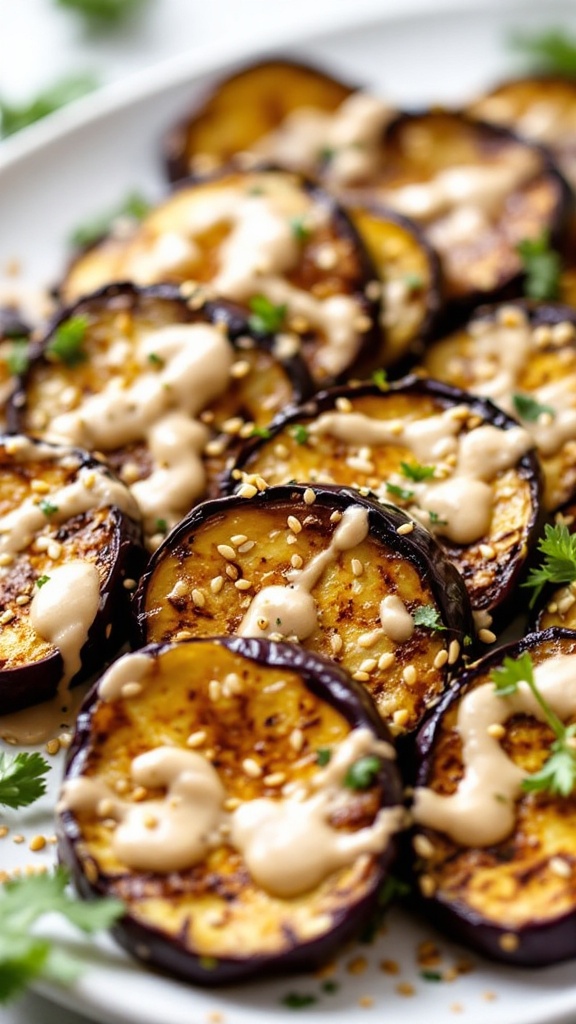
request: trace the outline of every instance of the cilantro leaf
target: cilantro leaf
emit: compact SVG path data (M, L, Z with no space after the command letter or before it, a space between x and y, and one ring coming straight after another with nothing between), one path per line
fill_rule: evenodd
M316 759L317 763L320 767L324 767L330 762L332 755L332 749L324 747L322 748L318 748L316 752Z
M549 583L561 583L568 584L576 581L576 534L570 534L565 524L558 524L553 526L546 524L543 537L538 544L538 550L544 555L544 559L539 568L531 570L522 587L535 588L530 603L531 608L537 600L544 586Z
M434 476L436 467L424 465L415 462L413 463L401 462L400 465L403 475L408 478L416 482L420 482L424 480L432 478Z
M46 789L46 783L44 777L51 767L39 753L19 753L13 757L4 752L0 752L0 804L16 809L20 807L28 806L45 793Z
M504 658L502 666L492 672L490 677L499 696L505 697L516 693L519 682L524 681L533 684L533 670L531 656L525 651L517 660L509 657Z
M36 582L36 586L40 589L48 582L49 582L50 578L48 575L42 575L37 578Z
M388 493L403 500L408 501L414 497L415 492L387 482L385 486Z
M296 1010L302 1009L317 1003L317 997L312 994L306 993L288 992L280 1001L282 1005L289 1009Z
M348 788L356 790L364 790L372 786L376 779L381 766L380 759L374 755L366 755L351 764L344 778L344 785Z
M528 422L536 422L542 414L548 414L555 418L555 410L550 406L539 403L531 396L520 393L516 393L512 396L515 409L519 417Z
M510 44L512 48L530 58L530 64L539 70L569 76L576 74L576 40L568 36L565 30L552 28L538 34L516 33L510 38Z
M440 517L438 513L432 510L426 510L428 514L429 518L430 525L447 525L448 521Z
M95 243L108 234L116 221L122 218L128 218L135 221L140 221L146 216L150 209L150 203L138 192L131 192L117 208L97 216L74 229L69 240L72 245L78 248L85 248Z
M548 792L566 797L570 795L576 781L576 763L572 749L566 746L565 740L555 740L550 747L551 754L538 772L532 774L523 781L522 788L528 792L548 791Z
M525 276L524 285L524 292L527 297L538 300L553 300L558 299L561 268L561 262L560 255L554 250L550 248L549 235L545 232L538 237L523 240L515 247L521 259Z
M298 445L303 445L307 443L309 436L309 431L303 424L297 424L290 428L290 433Z
M445 631L446 628L441 621L437 610L431 605L422 605L414 611L412 617L415 625L425 627L435 631Z
M291 231L297 241L302 242L307 241L311 234L311 229L306 223L304 217L293 217L290 222Z
M269 439L271 436L271 432L268 428L255 425L252 430L249 436L251 437L256 437L264 439Z
M375 370L372 374L372 382L382 391L386 391L389 386L387 374L386 369L380 368Z
M55 505L46 499L42 499L38 502L38 506L44 515L48 518L57 513L59 510L58 506Z
M64 78L31 100L28 104L20 106L10 104L0 99L0 138L7 137L32 124L91 91L96 88L97 82L93 76L84 75Z
M83 348L88 322L87 318L83 316L74 316L62 322L55 330L46 348L46 355L71 367L75 366L86 358Z
M78 14L83 17L90 29L112 29L124 23L134 16L144 5L145 0L55 0L57 6Z
M27 340L22 338L14 340L7 358L7 364L9 372L13 376L21 376L26 373L29 365L29 344Z
M284 323L287 310L287 304L275 305L263 295L255 295L249 301L249 307L251 314L248 319L248 324L251 330L257 333L275 333L280 330Z
M90 933L110 926L124 911L124 905L118 901L109 899L88 902L80 901L65 892L69 875L60 867L53 874L33 875L23 879L11 880L0 886L0 1003L20 993L29 982L40 976L66 982L75 978L81 969L79 961L62 949L55 948L49 940L30 934L31 925L46 914L55 912L61 914L82 931Z

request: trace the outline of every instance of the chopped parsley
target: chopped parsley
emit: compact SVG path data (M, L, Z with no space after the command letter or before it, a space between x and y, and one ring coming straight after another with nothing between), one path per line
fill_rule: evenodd
M440 518L439 514L432 510L425 510L429 517L430 525L440 525L444 526L448 524L447 520Z
M555 410L550 406L539 403L534 399L528 395L520 393L516 393L512 396L515 410L519 417L528 422L536 422L542 414L548 414L554 418L555 414Z
M522 263L525 276L524 281L524 292L527 297L537 300L554 300L558 298L560 281L561 261L559 253L550 248L549 234L545 232L538 237L522 240L516 247Z
M348 788L356 790L364 790L370 788L376 780L381 767L381 761L376 755L367 755L360 758L349 767L344 779L344 785Z
M250 434L250 437L256 437L268 440L271 436L271 432L267 427L254 426Z
M308 240L311 234L311 229L306 223L304 217L293 217L290 221L290 225L292 233L297 241L304 243Z
M146 4L146 0L55 0L57 6L76 13L84 18L89 28L98 30L113 29L135 16Z
M83 349L88 323L87 317L81 316L73 316L61 323L54 332L45 350L48 357L72 367L85 360L86 355Z
M318 748L316 755L317 764L321 767L325 767L330 761L332 756L332 750L329 748Z
M7 364L10 374L14 376L21 376L25 374L29 366L29 346L28 341L22 338L14 341L10 349L7 359Z
M325 146L319 150L319 157L321 161L325 162L329 162L334 158L336 151L333 147Z
M46 575L42 575L37 578L36 582L36 586L40 589L48 582L50 581L50 576Z
M555 738L550 747L550 754L539 771L531 774L523 780L522 787L527 792L545 792L566 797L572 793L576 780L576 750L573 739L576 735L576 724L566 726L557 716L540 691L535 681L532 660L529 653L525 652L517 659L505 657L501 668L494 670L491 674L491 679L499 696L506 697L516 694L520 681L527 684L543 713L544 719L554 734Z
M323 992L327 994L334 994L340 989L339 983L332 979L328 979L322 983L321 987Z
M437 610L431 605L420 605L414 612L412 617L415 625L425 627L433 631L445 631L446 628L441 621Z
M414 498L415 492L387 482L385 486L388 493L402 500L408 501Z
M0 752L0 805L7 806L14 809L21 807L28 806L45 793L46 785L44 777L50 769L49 763L38 753L22 753L12 756L4 752Z
M84 75L64 78L38 95L27 104L21 106L10 104L0 99L0 138L7 137L32 124L95 89L98 83L93 76Z
M430 982L440 982L444 979L441 973L437 971L427 970L421 970L420 973L420 977L424 980Z
M372 373L372 382L382 391L387 390L389 386L388 382L387 373L385 369L379 368Z
M413 291L418 290L422 288L424 284L424 280L422 275L414 272L404 275L404 282L409 289Z
M559 524L552 526L548 523L544 529L544 537L538 541L538 550L544 557L540 567L530 571L527 579L521 586L535 589L530 601L530 608L534 605L545 585L549 583L569 584L576 581L576 534L571 534L565 524Z
M432 478L434 476L436 467L424 465L417 463L413 463L401 462L400 465L403 475L412 481L419 482Z
M251 314L248 319L249 329L257 333L273 334L280 330L283 326L287 310L287 304L275 305L263 295L255 295L249 301L249 308Z
M378 891L376 899L376 904L368 923L360 937L360 941L365 944L371 944L378 935L387 911L392 903L409 895L411 887L405 882L390 873Z
M303 1009L316 1003L318 997L310 993L304 993L290 992L283 996L280 1001L282 1005L289 1009L296 1010Z
M551 28L542 32L534 34L523 33L515 33L509 41L512 48L528 57L532 66L541 71L563 75L572 76L576 73L576 40L568 36L564 29Z
M297 424L290 428L290 433L292 437L293 437L297 444L302 445L306 444L309 438L309 431L303 424Z
M165 534L168 532L168 524L166 519L162 518L157 518L154 524L155 532Z
M46 517L51 517L59 511L59 507L55 505L46 499L42 499L38 502L38 506L42 512Z
M21 994L27 984L39 977L62 985L74 981L82 971L83 962L72 954L65 945L55 946L51 940L34 934L32 927L36 921L48 914L56 913L66 918L71 924L87 933L92 933L108 927L125 911L124 904L114 899L81 900L67 894L68 873L62 868L57 868L53 873L39 874L20 879L10 880L0 886L0 1002L5 1002Z
M148 362L154 366L159 369L165 366L165 362L163 358L156 353L153 352L148 354Z
M85 248L95 243L108 234L115 222L121 218L128 218L135 221L140 221L146 216L150 209L150 205L146 199L137 192L131 192L117 208L97 216L74 229L69 240L72 245L78 248Z

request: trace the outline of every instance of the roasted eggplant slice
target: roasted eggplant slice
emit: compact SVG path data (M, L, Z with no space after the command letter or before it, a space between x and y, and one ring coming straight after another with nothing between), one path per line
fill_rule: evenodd
M240 154L256 153L288 167L308 173L315 171L322 157L322 149L328 146L328 139L323 140L332 115L357 90L314 67L283 59L274 59L248 65L227 78L218 82L214 90L197 105L167 133L164 145L166 167L169 180L173 182L198 173L202 174L227 164Z
M569 203L569 189L543 149L514 137L510 132L451 111L436 110L417 114L403 114L388 126L382 142L378 171L349 186L350 196L373 197L421 225L426 237L440 256L447 299L458 305L470 305L506 289L520 276L521 266L517 243L549 234L555 244L564 226Z
M227 303L199 304L195 298L187 302L176 286L157 286L142 290L129 285L107 287L62 312L44 340L42 353L34 362L27 377L26 404L16 410L23 429L38 436L104 452L117 473L129 485L143 513L146 534L151 546L200 498L213 489L227 459L237 448L242 437L263 429L276 413L310 393L312 385L303 362L294 353L283 359L276 355L273 339L251 337L245 317Z
M305 648L332 657L364 684L395 733L413 730L432 701L442 692L466 636L472 635L466 590L460 577L440 552L431 536L394 507L381 505L345 488L273 487L247 500L257 487L246 483L240 495L205 503L179 524L154 555L135 598L139 642L175 640L187 636L212 636L222 634L282 638L300 641Z
M417 829L413 841L417 859L416 870L426 915L464 942L493 958L510 963L535 966L554 963L576 956L576 898L574 886L574 830L576 826L576 799L569 779L562 792L553 791L556 767L550 763L555 736L527 681L531 672L540 694L564 724L576 722L576 633L565 630L549 630L529 635L518 644L496 651L469 670L440 704L418 738L420 765L413 811ZM504 668L499 681L507 684L507 693L496 693L492 672Z
M19 434L0 438L0 715L47 700L103 665L106 658L126 637L128 592L122 583L138 574L144 562L136 507L126 487L100 462L81 451L33 441Z
M245 639L218 639L150 647L121 659L110 669L80 716L60 803L60 855L71 868L77 888L84 896L113 895L126 903L126 913L116 928L116 938L141 960L201 984L219 984L258 974L319 966L366 922L394 853L394 834L402 826L401 787L388 734L361 688L334 665L295 646Z
M337 378L365 360L374 362L378 348L378 298L369 298L365 290L376 275L369 258L350 220L332 197L299 175L279 170L270 169L246 172L236 171L184 186L154 210L129 237L111 237L75 261L61 289L67 301L108 282L129 280L141 285L167 281L186 284L191 293L196 285L205 285L218 295L241 304L251 315L250 321L261 334L279 333L287 350L301 349L315 379Z
M231 475L229 489L254 474L273 485L293 480L346 485L371 491L381 500L396 503L434 533L444 552L462 574L474 609L492 614L510 601L540 527L541 475L529 433L487 401L431 380L408 377L384 390L370 384L329 390L276 422L270 430L270 439L249 441Z
M353 207L348 211L374 263L382 285L382 302L381 319L382 337L379 362L382 367L394 367L420 355L433 331L442 303L439 259L425 240L422 230L407 219L382 208L372 205L363 207Z
M467 109L469 114L484 121L509 128L529 140L547 145L572 188L576 188L576 81L567 77L548 75L534 75L504 82L469 105Z
M429 347L424 360L424 368L434 377L490 398L508 413L518 419L534 439L545 474L544 505L548 511L555 511L576 495L576 312L565 305L528 305L520 303L502 305L480 311L460 330Z

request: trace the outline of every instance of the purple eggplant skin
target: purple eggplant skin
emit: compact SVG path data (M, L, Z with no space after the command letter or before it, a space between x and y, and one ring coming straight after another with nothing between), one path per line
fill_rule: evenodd
M441 930L490 959L517 966L530 967L545 967L576 957L576 900L573 910L545 918L536 918L519 929L499 926L497 922L469 907L464 900L449 902L437 893L424 897L416 882L413 887L412 905ZM417 765L416 786L426 786L432 771L434 745L441 729L443 717L455 701L473 686L479 674L483 675L501 666L505 656L515 659L526 652L530 654L544 644L550 644L557 654L576 654L576 631L558 628L553 628L528 634L522 639L493 651L463 673L451 691L446 693L421 727L415 741L415 754ZM518 938L518 944L512 943L502 945L502 937L511 933ZM501 856L502 862L510 859L504 842ZM487 855L497 852L499 847L487 847ZM433 838L434 831L425 828L424 834ZM529 865L525 877L530 881ZM562 799L574 801L572 797Z
M224 494L234 493L239 483L233 474L237 470L250 472L250 460L260 449L289 425L305 423L334 408L337 399L383 395L405 395L420 398L428 396L443 408L464 404L469 407L472 415L478 415L484 422L506 431L519 424L489 400L436 380L415 375L410 375L387 386L383 393L377 384L359 382L324 390L295 410L288 410L270 425L268 438L252 438L245 442L238 460L223 477L221 487ZM489 610L501 627L518 611L517 585L525 573L527 558L535 546L542 529L545 515L542 503L543 485L542 469L534 447L520 460L518 468L522 479L528 481L532 514L525 528L524 536L515 546L494 583L487 589L477 607ZM464 565L461 560L463 548L440 536L435 539L448 558L452 558L466 581L473 578L474 565Z
M178 976L188 982L205 986L221 986L263 976L313 970L332 958L346 942L358 935L370 919L380 889L396 856L397 841L393 838L379 858L370 891L353 905L343 908L334 915L330 931L312 940L295 944L282 953L207 959L185 948L185 942L169 937L158 928L144 924L128 912L112 927L112 933L121 946L147 966ZM390 735L363 688L352 680L346 672L324 657L306 651L297 645L256 639L223 637L211 641L255 663L282 668L300 675L311 692L337 710L353 728L366 727L379 739L392 742ZM74 885L83 898L90 900L110 894L107 876L100 874L94 860L87 861L94 871L84 871L77 850L82 840L76 819L69 810L59 814L57 823L59 860L70 870ZM67 756L65 778L72 779L81 775L89 751L91 710L98 698L96 685L88 695L78 717L75 735ZM378 775L382 808L402 804L402 782L394 760L382 759ZM157 658L174 644L151 644L142 651ZM178 644L189 646L208 641L190 638Z
M362 506L368 510L370 534L374 536L383 544L393 546L398 554L412 563L431 584L435 599L452 636L461 643L476 636L472 614L460 574L447 560L441 557L435 540L429 532L415 525L413 531L407 535L398 534L398 528L414 522L401 510L393 505L382 503L351 488L324 485L314 488L318 505L332 508L342 512L352 504ZM141 577L132 605L134 628L132 634L132 647L137 650L148 642L146 600L147 588L157 566L168 552L187 548L190 536L209 519L222 516L235 509L246 507L246 500L236 495L230 495L223 498L207 501L196 507L174 528L152 555ZM291 484L267 488L250 500L250 507L255 508L287 503L299 498L304 502L304 494L308 489L305 485Z
M113 524L113 542L103 550L102 557L109 565L108 572L100 587L100 602L97 614L89 629L86 641L80 653L81 667L68 685L73 687L84 681L101 668L127 639L130 614L130 593L124 585L125 580L137 581L147 561L140 525L119 509L113 506L108 512ZM64 666L60 652L55 650L53 654L39 661L0 671L0 713L8 714L51 699L56 695ZM81 450L71 448L66 450L79 459L79 467L103 467L103 462ZM61 525L62 540L68 527L81 524L85 516L77 516ZM35 442L49 448L48 442Z

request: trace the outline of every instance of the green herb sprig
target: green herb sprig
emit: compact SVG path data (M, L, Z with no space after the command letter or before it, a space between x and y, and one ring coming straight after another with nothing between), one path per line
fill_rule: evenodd
M544 719L554 734L555 738L550 747L550 754L540 770L530 775L522 782L522 788L528 792L548 792L554 795L568 796L572 793L576 780L576 748L575 744L576 724L567 726L560 720L543 696L535 681L532 660L528 653L524 652L518 659L504 658L502 667L493 671L491 677L497 693L504 698L516 693L520 682L525 682L529 687L543 714Z
M39 94L28 103L21 105L14 105L0 99L0 138L5 138L38 121L75 100L80 98L95 89L98 83L94 76L88 75L66 77Z
M113 30L132 19L146 6L147 0L54 0L57 6L77 14L82 17L90 30Z
M46 348L47 357L72 367L85 360L86 356L83 347L88 326L88 319L83 316L73 316L61 323L56 329Z
M434 477L436 467L433 465L423 465L416 462L412 463L408 463L403 461L400 466L403 476L415 482L420 482Z
M150 204L139 192L131 192L126 197L117 207L92 218L74 229L70 235L69 240L72 245L77 248L85 248L100 240L110 232L116 221L125 218L137 222L142 221L150 210Z
M546 414L554 418L555 416L555 410L550 406L540 403L529 395L520 393L516 393L512 396L515 410L518 416L526 422L535 422L539 419L541 415Z
M412 617L415 625L425 627L433 631L445 631L447 627L443 625L438 612L432 605L420 605L413 613Z
M250 315L248 319L249 328L256 333L275 333L281 329L285 320L287 309L287 304L275 305L263 295L255 295L249 301Z
M554 300L558 298L559 294L561 267L561 259L559 253L550 247L549 233L545 232L538 237L531 239L525 239L517 245L517 251L521 259L525 276L524 283L524 292L527 297L537 300Z
M576 72L576 40L568 35L564 29L556 28L551 28L543 32L533 34L521 32L513 34L510 40L510 47L527 57L531 65L540 71L570 76L574 76Z
M526 580L521 586L534 589L530 602L530 608L534 605L538 599L542 590L548 583L569 584L576 581L576 534L571 534L565 524L557 524L553 526L547 524L544 529L544 537L538 541L538 551L545 556L539 567L531 570Z
M30 753L22 752L12 756L4 752L0 752L0 804L14 809L28 806L43 795L46 790L45 776L50 769L48 762L38 753Z

